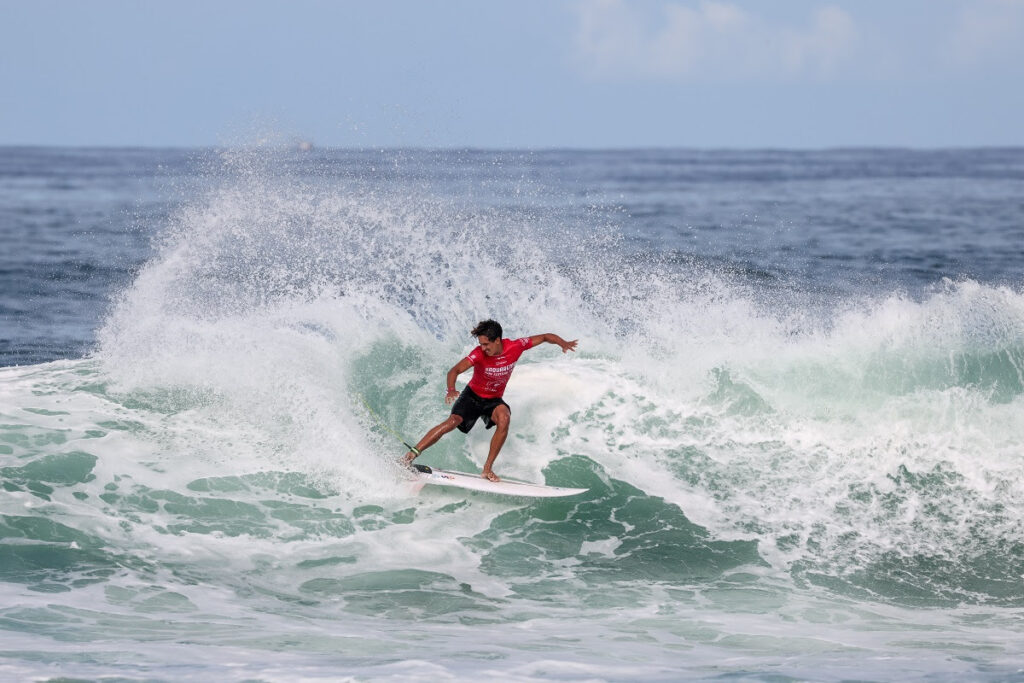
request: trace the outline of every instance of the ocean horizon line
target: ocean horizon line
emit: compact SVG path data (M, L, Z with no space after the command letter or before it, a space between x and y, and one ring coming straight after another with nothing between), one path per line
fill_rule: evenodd
M1024 150L1024 144L924 146L916 145L888 145L882 144L860 145L810 146L805 147L772 145L760 146L692 146L688 145L586 146L493 146L467 145L463 146L391 145L365 145L361 146L321 145L298 139L293 141L246 144L192 145L140 144L66 144L44 143L0 143L0 150L69 150L92 151L210 151L234 149L292 150L302 152L327 151L354 152L415 152L506 153L510 152L555 153L677 152L722 153L750 152L769 153L776 152L795 153L874 152L896 152L927 153L936 152L1017 151Z

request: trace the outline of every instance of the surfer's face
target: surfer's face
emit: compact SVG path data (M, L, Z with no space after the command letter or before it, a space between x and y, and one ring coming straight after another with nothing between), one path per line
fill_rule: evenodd
M480 335L478 338L479 345L481 349L486 356L492 357L500 354L502 349L501 339L499 338L492 340L485 335Z

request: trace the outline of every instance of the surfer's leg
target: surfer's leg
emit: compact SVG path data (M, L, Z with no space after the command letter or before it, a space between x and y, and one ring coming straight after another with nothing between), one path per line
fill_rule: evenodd
M507 405L502 404L494 408L490 417L495 426L495 431L491 438L489 453L482 472L482 476L491 481L500 481L499 477L493 472L492 467L507 437L509 428L510 418L510 411Z
M446 420L429 430L425 436L417 443L416 448L420 453L434 444L443 436L456 428L462 423L463 419L460 415L451 414ZM418 455L409 450L404 457L406 464L411 463Z

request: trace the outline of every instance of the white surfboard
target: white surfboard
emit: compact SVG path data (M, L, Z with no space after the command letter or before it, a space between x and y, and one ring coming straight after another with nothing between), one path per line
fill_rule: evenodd
M523 497L560 497L576 495L587 491L589 489L559 487L504 479L495 483L486 479L480 475L432 468L421 465L413 465L416 469L417 481L420 487L427 484L455 487L477 491Z

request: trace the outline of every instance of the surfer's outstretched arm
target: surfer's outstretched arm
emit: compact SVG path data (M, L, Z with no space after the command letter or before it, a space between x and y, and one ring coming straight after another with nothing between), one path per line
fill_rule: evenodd
M543 333L545 334L535 335L530 337L532 344L535 346L542 343L549 343L554 344L560 347L564 353L571 351L575 351L578 340L567 341L558 335L551 333Z

